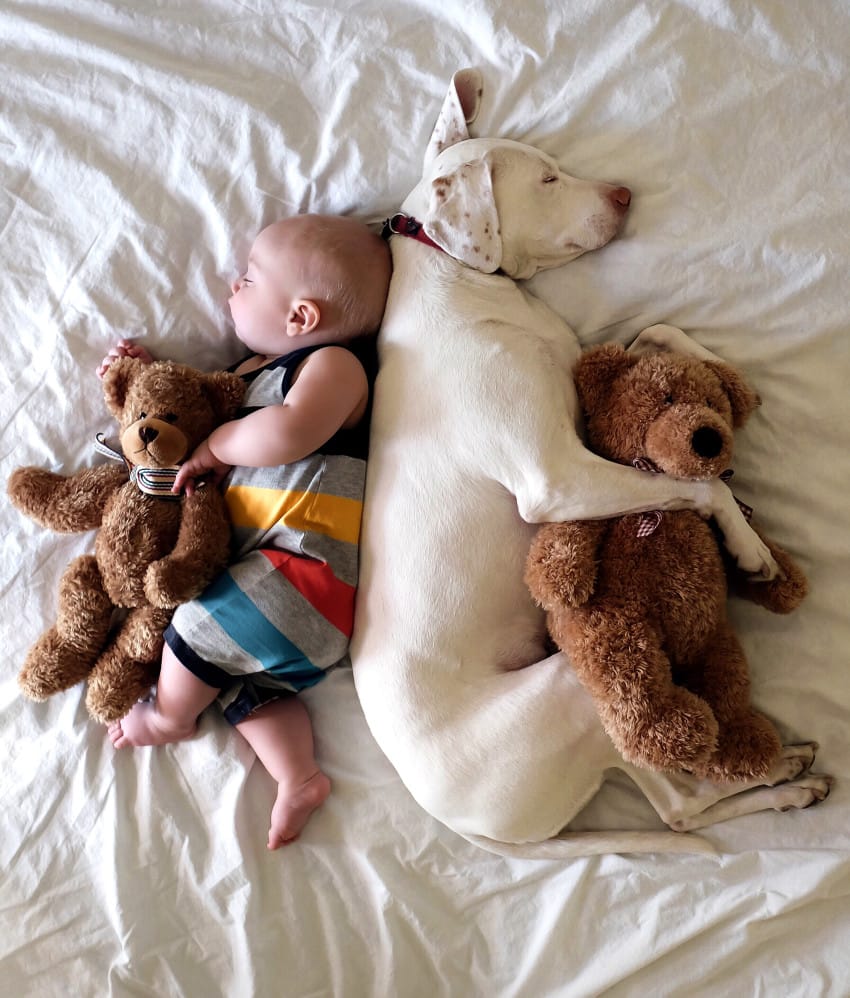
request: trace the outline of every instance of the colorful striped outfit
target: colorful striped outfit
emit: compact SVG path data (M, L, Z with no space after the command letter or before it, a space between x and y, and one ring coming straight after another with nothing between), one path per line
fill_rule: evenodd
M339 431L321 451L291 464L267 468L233 467L226 482L225 497L234 530L234 563L197 599L178 607L164 638L183 665L209 685L222 689L219 701L229 722L238 723L257 707L284 694L295 693L317 683L346 653L352 629L369 419L364 418L356 429ZM317 347L299 349L243 376L248 385L240 417L267 405L282 404L299 363Z

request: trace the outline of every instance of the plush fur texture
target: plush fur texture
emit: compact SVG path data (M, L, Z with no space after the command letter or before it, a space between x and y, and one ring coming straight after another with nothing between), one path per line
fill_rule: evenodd
M726 617L727 572L741 594L777 613L791 612L806 595L806 577L787 554L764 537L785 577L758 583L747 579L730 565L710 524L692 511L667 511L645 521L640 513L607 520L547 524L538 531L527 560L526 581L533 595L547 611L551 638L568 654L581 681L592 694L605 729L628 762L656 770L684 770L719 781L764 778L781 753L781 742L773 724L751 707L748 668L744 653ZM731 461L734 429L742 425L759 400L737 371L728 365L674 354L631 355L615 344L588 351L575 366L576 385L586 420L589 447L602 456L626 465L643 458L671 476L696 480L716 479ZM642 522L649 534L638 532Z
M72 561L60 582L58 620L32 647L18 679L23 693L37 702L88 678L87 705L92 717L105 723L123 717L155 680L163 644L162 634L175 606L198 595L228 562L231 531L222 495L213 487L198 488L191 497L163 498L143 494L130 479L127 467L109 462L66 477L33 467L18 468L9 479L8 491L13 504L44 527L65 533L99 528L93 553ZM155 469L174 468L222 421L233 417L243 397L243 384L237 376L224 373L207 375L171 362L144 363L124 357L111 364L103 383L106 404L118 422L121 449L129 463ZM112 628L115 609L127 611L117 629Z

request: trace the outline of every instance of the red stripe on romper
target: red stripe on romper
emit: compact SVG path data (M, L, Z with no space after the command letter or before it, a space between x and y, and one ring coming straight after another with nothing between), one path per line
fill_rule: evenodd
M355 588L337 579L328 564L317 560L293 555L276 549L262 549L262 553L272 564L304 597L326 619L343 634L350 637L353 629L353 617Z

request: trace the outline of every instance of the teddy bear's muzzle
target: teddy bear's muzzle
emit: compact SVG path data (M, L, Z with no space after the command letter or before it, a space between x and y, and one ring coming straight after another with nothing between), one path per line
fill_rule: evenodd
M176 466L186 457L188 446L187 437L179 428L164 420L154 417L149 417L144 420L136 422L126 429L121 438L121 447L128 460L134 465L148 465L152 467L162 468Z

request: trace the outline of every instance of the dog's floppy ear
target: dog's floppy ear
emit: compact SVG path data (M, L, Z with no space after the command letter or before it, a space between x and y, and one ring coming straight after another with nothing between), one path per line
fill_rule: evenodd
M435 157L445 149L469 137L467 125L473 121L478 113L483 86L482 76L478 70L470 68L458 71L454 74L437 121L425 153L424 166L426 170Z
M468 266L485 273L493 273L500 267L502 256L502 243L492 183L492 175L489 158L485 156L478 160L462 164L452 171L432 181L428 212L423 222L426 234L450 255Z
M731 404L734 428L738 428L742 426L754 409L760 405L761 401L757 393L749 387L737 370L725 363L706 360L705 364L718 376Z

